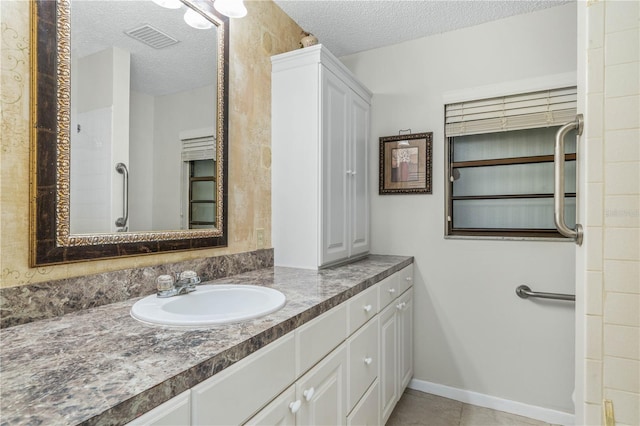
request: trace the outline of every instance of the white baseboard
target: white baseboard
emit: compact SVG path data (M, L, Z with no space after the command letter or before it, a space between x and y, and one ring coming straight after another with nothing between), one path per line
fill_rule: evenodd
M434 383L416 379L412 379L408 385L408 388L474 405L518 415L554 424L569 426L574 425L575 419L573 414L517 402L475 392Z

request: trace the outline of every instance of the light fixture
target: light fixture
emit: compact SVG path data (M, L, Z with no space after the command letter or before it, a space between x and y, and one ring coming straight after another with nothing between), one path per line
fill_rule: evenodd
M212 23L204 17L194 10L188 7L184 17L184 21L190 26L197 29L209 29L213 27L213 23Z
M214 8L220 13L230 18L241 18L247 15L247 10L242 0L215 0L214 4Z
M182 6L182 2L179 0L152 0L154 3L162 7L169 9L178 9Z

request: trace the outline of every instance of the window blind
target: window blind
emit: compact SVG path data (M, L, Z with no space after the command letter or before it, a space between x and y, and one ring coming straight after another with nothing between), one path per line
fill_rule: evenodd
M573 120L577 111L577 87L570 87L487 99L463 102L446 105L445 110L445 132L447 137L546 127L557 126Z
M191 161L211 159L215 159L215 139L213 135L207 135L209 136L195 137L181 140L182 144L182 154L181 152L182 161L186 162Z

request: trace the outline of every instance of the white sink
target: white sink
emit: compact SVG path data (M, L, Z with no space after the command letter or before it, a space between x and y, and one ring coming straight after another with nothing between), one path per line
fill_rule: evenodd
M183 295L165 298L159 298L155 294L144 298L135 303L131 310L132 317L143 322L163 325L180 326L196 326L221 324L258 318L276 311L284 306L286 298L280 291L266 287L250 285L199 285L196 291Z

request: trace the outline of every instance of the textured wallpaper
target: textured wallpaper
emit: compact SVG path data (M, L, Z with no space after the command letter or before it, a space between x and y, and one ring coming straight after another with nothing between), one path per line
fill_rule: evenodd
M1 150L0 191L1 213L0 244L0 287L10 287L83 275L249 251L257 249L255 228L265 229L264 247L271 247L270 168L271 102L270 98L271 56L298 48L301 28L271 1L247 1L248 16L230 22L229 175L229 244L226 248L141 256L35 268L28 268L29 244L29 126L30 47L29 2L22 0L2 0L0 4L1 38Z

